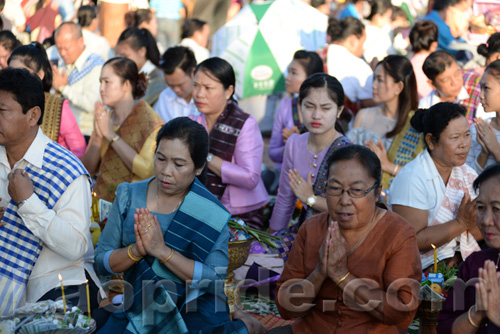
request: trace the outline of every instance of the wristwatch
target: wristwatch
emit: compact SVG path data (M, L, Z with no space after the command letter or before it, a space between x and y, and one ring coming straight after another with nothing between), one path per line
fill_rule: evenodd
M27 199L25 199L21 201L18 203L17 204L18 208L22 208L20 207L22 206L28 201L28 197Z
M309 196L306 201L307 206L309 207L313 207L317 202L317 196L313 194L314 195Z
M213 159L214 155L215 154L209 153L207 157L207 162L209 162Z

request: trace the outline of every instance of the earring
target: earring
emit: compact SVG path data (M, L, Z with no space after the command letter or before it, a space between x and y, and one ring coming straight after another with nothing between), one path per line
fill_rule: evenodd
M200 174L200 172L197 172L196 175L199 176Z
M396 96L400 93L396 91L395 93L395 97Z

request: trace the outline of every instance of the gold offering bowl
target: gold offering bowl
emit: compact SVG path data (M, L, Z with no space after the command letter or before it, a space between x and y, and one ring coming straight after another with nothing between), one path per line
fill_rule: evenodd
M239 285L241 282L237 283L234 279L234 271L243 265L246 261L249 255L251 246L254 240L253 238L245 240L239 241L232 241L228 243L228 248L229 264L224 288L230 310L230 314L233 314L236 310L241 310L243 307L240 300Z

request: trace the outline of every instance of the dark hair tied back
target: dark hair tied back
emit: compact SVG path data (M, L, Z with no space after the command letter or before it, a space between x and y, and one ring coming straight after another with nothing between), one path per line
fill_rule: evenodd
M171 140L178 139L185 143L189 150L190 156L194 163L195 169L199 169L204 166L205 166L202 172L197 178L204 184L206 177L206 160L209 150L209 138L206 129L200 124L192 120L188 117L176 117L162 126L157 135L156 142L156 150L157 150L161 140L166 139Z
M362 37L365 30L363 23L359 19L352 17L348 17L338 20L335 18L330 18L328 22L327 33L330 37L332 43L336 42L340 42L352 35L354 35L359 38Z
M477 49L478 53L483 56L487 59L491 56L496 53L500 53L500 33L496 32L491 35L488 39L486 43L480 44Z
M298 103L301 104L303 100L307 97L312 89L325 88L330 99L337 104L337 112L340 113L345 111L346 109L340 110L342 106L344 106L345 101L345 97L343 88L340 82L336 78L325 73L315 73L307 78L301 85L299 92ZM344 135L344 131L341 125L337 120L335 124L335 129Z
M114 73L121 78L123 82L128 81L130 82L132 89L132 94L134 99L138 99L144 96L147 88L148 82L145 74L143 73L139 74L137 66L134 61L124 57L116 57L108 60L103 66L103 69L106 65L110 65L113 69Z
M8 60L8 64L9 64L16 59L20 61L28 68L33 72L36 73L43 71L44 75L42 81L45 92L49 92L52 87L53 74L49 60L44 47L40 43L36 42L33 42L27 45L21 46L15 49Z
M465 117L466 111L464 107L455 103L447 102L442 102L432 106L428 109L418 109L410 121L411 126L416 130L423 133L425 139L426 134L431 134L433 143L439 142L441 133L445 130L450 122L454 119L461 117ZM428 148L427 141L426 144Z
M232 66L225 60L221 58L217 57L211 57L198 64L194 72L195 76L200 70L204 72L213 79L222 83L224 89L228 89L231 85L235 91L236 85L235 87L236 80L234 70ZM234 98L234 91L229 100L236 102Z
M137 51L143 47L146 49L146 58L150 61L157 66L159 65L160 55L158 48L156 44L156 41L149 31L145 28L141 29L135 27L131 27L124 30L119 37L118 44L124 42L128 43L133 50Z
M328 178L330 172L331 166L338 162L343 161L355 160L359 162L363 167L366 171L369 176L374 179L377 184L381 185L382 170L380 161L376 154L369 149L364 146L360 145L349 145L338 149L334 151L330 157L327 162L328 168Z

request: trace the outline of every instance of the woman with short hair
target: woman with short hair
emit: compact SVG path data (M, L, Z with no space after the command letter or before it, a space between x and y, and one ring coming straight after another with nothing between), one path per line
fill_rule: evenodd
M408 328L417 310L421 275L421 267L414 229L408 222L391 211L377 205L381 189L381 165L376 155L367 148L355 144L337 149L328 160L328 177L326 192L328 211L312 217L301 226L282 274L277 284L276 303L283 319L297 319L291 326L272 330L268 333L320 333L326 329L332 332L347 333L399 333L399 328Z
M194 75L194 85L193 98L198 110L202 114L193 118L207 129L210 139L210 152L207 157L208 178L206 184L207 188L217 197L233 216L237 216L251 226L260 229L264 227L263 216L263 207L268 202L269 198L260 175L264 148L263 139L255 118L241 110L233 97L235 86L235 75L232 66L226 61L215 56L204 61L197 66Z

